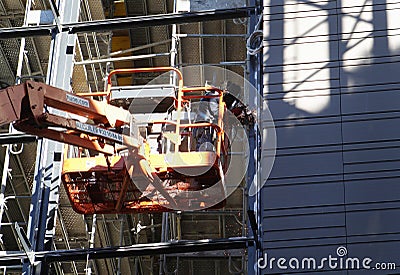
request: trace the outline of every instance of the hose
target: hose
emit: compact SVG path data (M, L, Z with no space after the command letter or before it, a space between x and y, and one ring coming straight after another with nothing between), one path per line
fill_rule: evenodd
M263 18L262 14L261 14L253 32L248 38L246 42L246 46L248 54L253 55L255 55L261 52L263 47L263 31L259 29Z

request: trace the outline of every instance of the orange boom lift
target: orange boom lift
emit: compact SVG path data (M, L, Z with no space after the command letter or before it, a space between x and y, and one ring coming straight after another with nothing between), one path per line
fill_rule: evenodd
M76 212L84 214L107 213L157 212L176 210L191 210L223 207L225 200L225 188L223 179L227 164L226 142L224 138L224 125L223 120L225 109L222 90L211 86L189 88L184 86L181 72L175 68L169 67L126 69L112 71L108 76L107 91L103 93L74 94L42 83L30 81L0 91L0 125L11 123L18 130L67 144L63 162L62 181L73 208ZM172 71L178 78L178 84L169 95L175 116L170 119L153 119L141 126L136 122L135 115L123 108L115 106L117 90L113 89L111 82L112 75ZM218 98L218 119L216 123L185 121L185 106L190 106L192 100L210 97L199 93L212 90L217 93L214 97ZM193 129L212 128L216 134L213 151L192 151ZM147 140L150 136L142 130L159 124L160 131L157 141L164 144L164 149L156 151L151 149ZM90 98L94 96L103 96L107 100L101 101ZM154 100L153 96L146 97L145 93L141 99Z

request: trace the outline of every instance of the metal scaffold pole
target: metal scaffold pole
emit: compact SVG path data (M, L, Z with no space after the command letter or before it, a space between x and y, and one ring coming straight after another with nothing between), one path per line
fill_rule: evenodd
M45 139L41 139L38 143L34 181L30 211L27 236L31 245L31 250L35 252L51 250L52 246L53 237L55 233L55 226L59 197L60 178L63 149L63 144ZM73 66L74 52L77 36L76 34L70 34L66 31L58 32L58 28L53 30L52 38L46 82L48 84L66 90L70 90L71 79L73 70ZM61 0L58 7L53 7L53 13L57 19L56 22L61 24L74 23L78 21L80 6L80 0ZM48 274L48 265L40 262L37 264L25 264L23 270L23 274ZM49 110L51 113L55 110Z
M6 149L4 161L2 177L1 181L0 194L0 231L1 229L2 218L6 207L6 203L5 192L7 184L9 170L10 152L10 146L12 145L5 145L5 149ZM0 232L0 242L3 243L1 231Z
M6 203L7 199L5 196L7 181L9 178L9 171L10 155L11 143L4 145L6 150L4 161L0 192L0 241L2 244L3 240L1 239L2 235L1 233L2 219L3 215L6 208ZM29 65L25 57L25 44L26 40L25 38L21 38L18 63L17 67L16 78L16 84L19 84L21 78L23 64L25 60L29 71ZM27 0L26 4L23 27L27 25L27 20L28 14L31 8L32 0ZM9 129L9 135L17 133L10 124Z
M260 138L262 129L262 125L257 125L249 131L250 159L247 174L247 193L249 189L251 182L257 182L257 186L259 186L259 181L262 180L259 174L260 156ZM257 48L247 47L247 79L256 89L259 94L260 101L262 100L263 89L262 68L263 63L262 50L262 45L261 43ZM257 192L257 194L248 197L248 210L253 213L253 217L249 217L248 228L253 228L252 232L247 233L250 235L256 235L252 237L257 241L261 231L261 222L259 218L261 209L261 192ZM249 33L248 44L250 39L258 39L262 42L262 39L258 36L262 35L262 9L263 7L262 0L251 0L249 4L255 8L255 12L250 15L248 23L248 35ZM259 271L256 264L257 260L260 256L260 249L256 245L248 250L248 275L258 275ZM264 102L257 102L257 113L261 115L263 103Z

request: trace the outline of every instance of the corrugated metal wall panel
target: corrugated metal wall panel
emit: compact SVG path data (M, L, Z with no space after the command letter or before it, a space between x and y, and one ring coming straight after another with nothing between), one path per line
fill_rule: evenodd
M374 262L395 262L399 270L400 238L400 225L397 221L400 214L400 188L398 184L400 176L400 92L400 82L398 77L400 70L400 25L399 14L400 4L393 0L345 0L321 1L265 0L264 5L264 95L275 122L277 137L277 151L275 163L270 176L262 191L263 251L269 258L314 257L318 259L329 256L338 257L336 250L340 245L347 248L347 257L371 258ZM332 274L394 274L395 271L348 270L341 271L326 266L321 269ZM261 267L261 274L308 273L313 270L297 269L280 270L275 263L273 269ZM268 153L264 149L263 156Z

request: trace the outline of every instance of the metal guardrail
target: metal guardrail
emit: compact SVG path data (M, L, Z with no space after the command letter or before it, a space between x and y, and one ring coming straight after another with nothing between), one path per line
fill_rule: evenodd
M141 27L147 27L164 25L179 24L204 21L231 19L248 17L251 12L254 12L255 8L253 7L246 7L242 8L238 8L221 10L202 11L198 12L178 13L161 14L144 16L130 17L101 20L64 24L62 26L62 31L66 31L73 34L89 32L100 32L123 29L131 29ZM10 28L0 28L0 39L20 38L24 37L47 36L58 30L57 25L43 25L39 26L18 27Z
M39 261L48 264L53 262L70 261L93 259L99 259L110 258L111 255L116 258L120 257L143 256L148 255L171 254L187 253L194 252L198 253L204 251L230 250L237 249L245 249L254 244L254 238L238 237L238 238L220 239L214 240L210 239L190 241L164 242L158 243L137 244L130 246L122 246L102 248L77 249L35 252L34 255L35 262ZM19 251L0 251L0 266L15 265L21 263L19 262L29 260L27 253Z
M7 133L3 134L0 134L0 144L9 144L24 143L28 143L35 142L37 139L37 137L33 135L26 134L20 133Z

